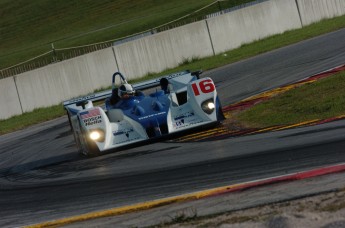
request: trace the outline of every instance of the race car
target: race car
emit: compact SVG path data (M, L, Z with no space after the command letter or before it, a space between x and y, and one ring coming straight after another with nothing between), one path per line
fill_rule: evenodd
M114 73L112 77L112 89L107 91L93 94L75 99L69 100L63 103L67 113L71 127L79 152L88 156L92 156L99 155L111 150L149 140L159 138L202 126L212 126L222 121L224 117L214 82L210 77L200 78L201 71L194 72L184 71L131 85L127 81L125 77L119 72ZM102 105L94 105L96 102L104 101Z

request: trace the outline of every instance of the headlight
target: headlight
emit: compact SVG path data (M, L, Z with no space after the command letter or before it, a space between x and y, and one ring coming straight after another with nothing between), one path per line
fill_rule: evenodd
M204 112L208 114L211 114L215 109L215 105L213 101L213 98L207 100L203 102L202 101L201 107Z
M104 131L100 129L95 129L97 130L91 130L89 133L89 138L94 141L103 142L105 139L104 135Z

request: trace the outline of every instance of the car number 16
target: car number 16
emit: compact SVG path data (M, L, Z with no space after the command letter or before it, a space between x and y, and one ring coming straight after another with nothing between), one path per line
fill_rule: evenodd
M203 93L210 93L214 91L215 89L215 87L211 79L206 79L202 81L201 81L198 83L194 83L191 85L195 96L199 96L200 94L200 90Z

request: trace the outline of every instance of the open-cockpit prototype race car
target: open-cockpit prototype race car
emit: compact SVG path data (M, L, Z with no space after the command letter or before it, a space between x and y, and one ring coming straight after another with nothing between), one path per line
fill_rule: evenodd
M78 148L81 153L87 155L98 155L106 151L151 139L155 139L165 136L197 127L219 123L224 117L219 99L217 95L216 86L211 78L199 78L200 72L195 72L185 71L138 83L133 85L128 84L124 76L118 72L114 73L112 79L112 89L108 91L93 94L64 102L64 106L67 112L74 137ZM105 100L104 105L98 106L94 106L94 102L100 101ZM147 95L142 92L149 91ZM120 84L114 83L120 80Z

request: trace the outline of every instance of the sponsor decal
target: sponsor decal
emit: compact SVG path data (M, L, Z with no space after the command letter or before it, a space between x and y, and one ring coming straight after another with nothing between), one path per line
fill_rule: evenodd
M91 99L95 97L95 94L91 94L93 95L90 95L74 99L70 100L69 103L69 104L76 103L80 101L87 100Z
M115 136L113 140L113 145L118 144L126 143L127 142L134 141L140 139L140 137L139 135L135 133L133 128L129 128L131 129L127 129L116 131L114 131L113 134Z
M99 109L92 109L94 110L85 111L80 113L81 118L84 119L90 118L96 116L100 115L100 113Z
M161 112L159 113L153 114L138 118L138 120L141 120L146 119L160 115L164 115L167 113L165 112Z
M113 135L116 136L122 135L125 134L128 139L129 137L129 133L134 131L134 129L133 128L129 129L116 131L113 132Z
M83 119L83 121L86 127L87 126L93 125L97 124L102 123L102 118L99 114L99 116L92 117L87 119Z
M196 124L201 123L204 121L194 114L194 112L188 112L174 118L175 122L172 123L173 127L173 128L178 129L191 127Z
M102 118L99 109L92 109L94 110L85 111L80 113L80 116L83 121L85 125L85 126L89 126L97 124L102 123Z
M194 112L187 112L182 114L181 114L175 117L174 118L175 121L186 118L191 117L195 115Z
M173 123L173 127L176 129L186 128L189 127L193 127L191 126L204 122L200 119L194 119L192 120L191 120L187 122L183 121L183 122L181 121Z
M188 73L186 72L179 72L177 73L171 74L167 76L165 76L165 78L170 79L181 76L182 75L184 75ZM159 79L155 80L158 82L161 80Z
M183 126L185 122L184 119L181 119L173 123L173 127L176 128L182 127Z

